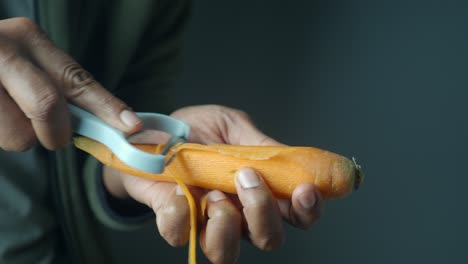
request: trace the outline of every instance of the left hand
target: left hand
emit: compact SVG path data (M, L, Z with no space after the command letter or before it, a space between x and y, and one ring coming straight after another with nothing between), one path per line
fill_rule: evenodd
M280 247L284 240L283 219L294 226L304 229L308 228L319 218L321 210L321 196L318 190L311 184L301 184L294 191L291 200L275 199L260 175L250 168L243 168L237 172L235 179L237 190L237 195L227 194L217 190L207 190L191 186L191 193L197 198L207 194L207 203L206 214L208 218L205 222L201 223L200 242L203 252L212 263L232 263L236 261L240 250L240 241L243 235L257 247L263 250L271 250ZM187 201L179 187L173 183L149 181L145 179L124 174L105 167L104 172L104 182L109 192L113 195L120 198L132 198L151 207L156 214L156 222L161 235L171 246L181 246L187 243L189 236L189 209ZM171 115L191 125L191 132L189 141L204 144L265 145L279 145L281 144L260 132L245 113L238 110L216 105L207 105L182 108Z

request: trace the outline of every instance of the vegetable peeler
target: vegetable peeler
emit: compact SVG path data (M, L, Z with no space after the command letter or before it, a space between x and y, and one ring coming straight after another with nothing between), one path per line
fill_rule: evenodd
M123 162L132 167L145 172L159 174L163 172L165 167L171 162L175 154L167 159L165 156L172 147L177 144L186 142L189 136L190 128L186 123L166 115L155 113L136 113L138 117L142 119L143 123L143 130L159 130L171 134L171 138L163 150L160 154L151 154L138 149L128 142L129 135L109 125L94 115L74 105L69 104L69 108L72 118L71 117L72 128L74 132L97 141L103 144L107 147Z

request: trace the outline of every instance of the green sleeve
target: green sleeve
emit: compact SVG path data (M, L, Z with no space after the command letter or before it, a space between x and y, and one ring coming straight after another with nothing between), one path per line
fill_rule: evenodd
M38 263L45 264L66 263L70 261L60 246L63 241L59 232L60 224L55 217L55 211L50 200L50 188L48 184L50 179L43 152L40 148L36 147L28 151L20 153L0 151L0 263L4 264L13 263Z
M136 213L126 214L122 214L120 211L114 210L108 199L109 195L104 188L102 180L102 164L92 157L89 157L86 162L84 168L84 183L89 204L97 220L106 226L114 229L123 230L128 230L128 231L140 228L148 224L154 224L154 214L150 208L147 210L142 210L138 209ZM145 205L139 204L132 200L129 200L129 206L142 207L148 208Z

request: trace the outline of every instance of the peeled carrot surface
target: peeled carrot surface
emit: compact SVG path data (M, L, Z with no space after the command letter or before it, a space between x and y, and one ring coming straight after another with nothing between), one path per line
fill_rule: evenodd
M193 198L185 184L210 189L215 189L230 193L235 193L234 175L237 170L243 167L251 167L257 170L277 198L290 198L295 187L300 184L308 182L314 184L321 192L324 199L334 199L344 197L359 187L363 179L363 174L360 166L353 161L332 152L310 147L260 146L203 145L188 143L172 147L166 157L170 157L176 154L162 174L151 174L133 168L120 161L108 148L96 141L83 137L77 137L74 142L76 147L92 155L100 161L110 167L128 174L158 181L177 182L182 188L188 200L190 211L190 217L189 264L196 264L197 207ZM134 144L137 148L150 153L160 153L164 145ZM203 197L200 204L202 216L206 206L206 197Z
M168 152L167 157L172 156L173 152L178 152L162 174L153 174L140 171L129 166L120 161L107 147L93 140L83 137L77 137L74 142L76 147L89 153L108 166L128 174L158 181L175 182L174 175L185 184L210 189L215 189L230 193L236 193L234 182L234 175L237 170L243 167L251 167L260 173L262 177L277 198L290 198L295 187L302 183L311 183L319 189L324 199L335 199L344 197L359 187L363 177L362 169L354 161L334 153L316 148L308 147L267 146L204 145L189 143L175 146ZM156 153L162 146L147 144L134 144L137 148L150 153Z

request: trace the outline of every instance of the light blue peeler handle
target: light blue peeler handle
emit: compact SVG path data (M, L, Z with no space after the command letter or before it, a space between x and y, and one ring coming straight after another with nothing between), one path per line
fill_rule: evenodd
M165 155L169 149L176 143L180 141L185 142L188 138L190 130L189 126L183 122L163 114L151 113L136 113L143 120L143 130L157 130L167 132L173 136L161 154L152 154L139 150L128 142L127 135L123 132L109 125L94 115L76 106L69 104L69 108L72 115L72 127L75 133L91 138L103 144L107 147L123 162L132 167L145 172L159 174L163 172L165 167Z

